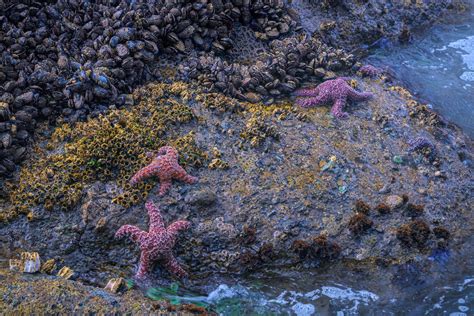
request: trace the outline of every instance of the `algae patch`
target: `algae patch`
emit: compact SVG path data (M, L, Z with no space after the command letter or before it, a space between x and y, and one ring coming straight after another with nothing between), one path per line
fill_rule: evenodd
M186 103L188 86L182 83L172 84L151 84L134 91L135 106L130 109L113 110L97 118L71 125L65 124L56 129L45 149L37 148L35 158L21 169L18 184L12 186L10 195L13 208L0 214L0 219L10 219L21 213L28 213L32 207L43 205L46 210L58 209L67 210L75 206L82 197L82 191L85 186L96 181L115 181L120 191L114 202L128 207L144 199L153 187L151 183L142 183L132 189L127 182L135 172L149 162L146 152L152 152L167 144L175 146L180 153L180 163L185 166L202 166L206 160L206 154L195 145L193 131L180 135L178 131L181 125L188 125L197 120L192 108Z

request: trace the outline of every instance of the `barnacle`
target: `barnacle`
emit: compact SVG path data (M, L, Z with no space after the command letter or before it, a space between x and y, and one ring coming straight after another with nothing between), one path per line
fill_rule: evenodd
M237 100L224 95L219 93L208 93L204 94L200 94L196 96L196 101L201 102L205 107L213 110L217 110L220 112L235 112L242 111L243 107L242 103Z
M207 165L207 155L196 145L194 132L190 132L180 136L175 126L188 123L196 119L193 111L181 97L192 97L192 90L185 84L180 82L171 84L150 84L134 91L135 107L127 109L112 110L86 122L79 122L74 125L64 124L55 129L46 149L36 148L37 157L21 169L18 184L10 190L10 199L15 208L14 213L28 213L30 208L42 204L48 211L56 208L66 210L74 208L81 198L83 189L86 185L95 181L116 181L117 185L123 189L122 194L114 198L113 202L127 207L138 203L147 196L153 187L150 183L140 184L133 188L127 182L135 172L150 162L146 152L152 152L166 144L174 146L180 153L180 165L196 167ZM2 219L7 216L2 211Z
M209 163L208 168L211 169L227 169L229 168L229 164L221 159L219 158L215 158Z
M248 140L252 147L257 147L261 145L266 138L271 137L278 140L280 136L275 126L268 123L262 118L263 113L258 111L254 112L246 124L240 135L244 139Z

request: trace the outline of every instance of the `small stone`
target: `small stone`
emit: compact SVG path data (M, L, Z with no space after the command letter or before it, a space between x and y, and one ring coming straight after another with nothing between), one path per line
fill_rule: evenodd
M73 276L74 272L73 270L66 266L65 266L61 268L57 274L57 276L61 277L65 279L69 279Z
M48 260L42 264L40 271L40 272L48 274L51 274L54 269L55 271L56 267L55 259L50 259Z
M402 164L403 162L403 158L400 156L397 155L393 157L392 160L394 163L398 164Z
M113 293L117 293L124 284L125 286L125 283L123 278L114 278L110 279L104 289L109 291Z
M398 208L398 207L402 206L403 202L403 198L397 195L391 195L386 198L386 204L392 209Z
M438 171L440 170L436 171L434 175L436 176L434 177L445 178L446 178L446 174L442 171Z
M215 193L208 189L204 189L190 194L185 198L186 202L192 205L194 205L204 207L214 204L217 199L217 197Z

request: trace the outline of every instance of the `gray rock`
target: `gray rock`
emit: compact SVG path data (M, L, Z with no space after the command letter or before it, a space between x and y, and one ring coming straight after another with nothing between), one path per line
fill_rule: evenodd
M397 195L391 195L386 198L386 203L390 208L394 209L400 207L403 203L403 198Z
M186 195L185 201L189 204L201 207L205 207L214 204L217 199L217 195L212 191L209 189L204 189L199 191L190 193L187 197Z

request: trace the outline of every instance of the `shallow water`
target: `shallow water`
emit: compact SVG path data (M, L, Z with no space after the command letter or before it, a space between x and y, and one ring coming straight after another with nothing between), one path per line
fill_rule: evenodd
M278 270L270 269L212 286L206 295L176 294L166 297L172 301L178 302L190 302L208 307L222 315L362 315L444 315L457 316L474 315L474 276L473 237L459 249L455 250L433 252L429 259L389 268L381 268L371 264L363 265L359 263L331 263L318 269L301 271L291 270Z
M239 280L218 285L206 296L189 298L209 304L222 315L387 315L448 315L453 316L474 315L474 275L473 240L472 238L459 249L455 250L433 252L427 261L423 259L416 263L381 269L369 264L355 269L353 264L342 263L330 264L315 270L301 272L290 270L275 271L270 270L252 274Z
M368 62L383 68L387 66L395 72L397 78L403 82L423 100L427 102L446 119L458 125L470 136L474 137L474 11L461 16L452 24L436 26L426 34L417 36L408 46L394 46L389 43L380 41L382 47L373 51L373 55L368 58Z

